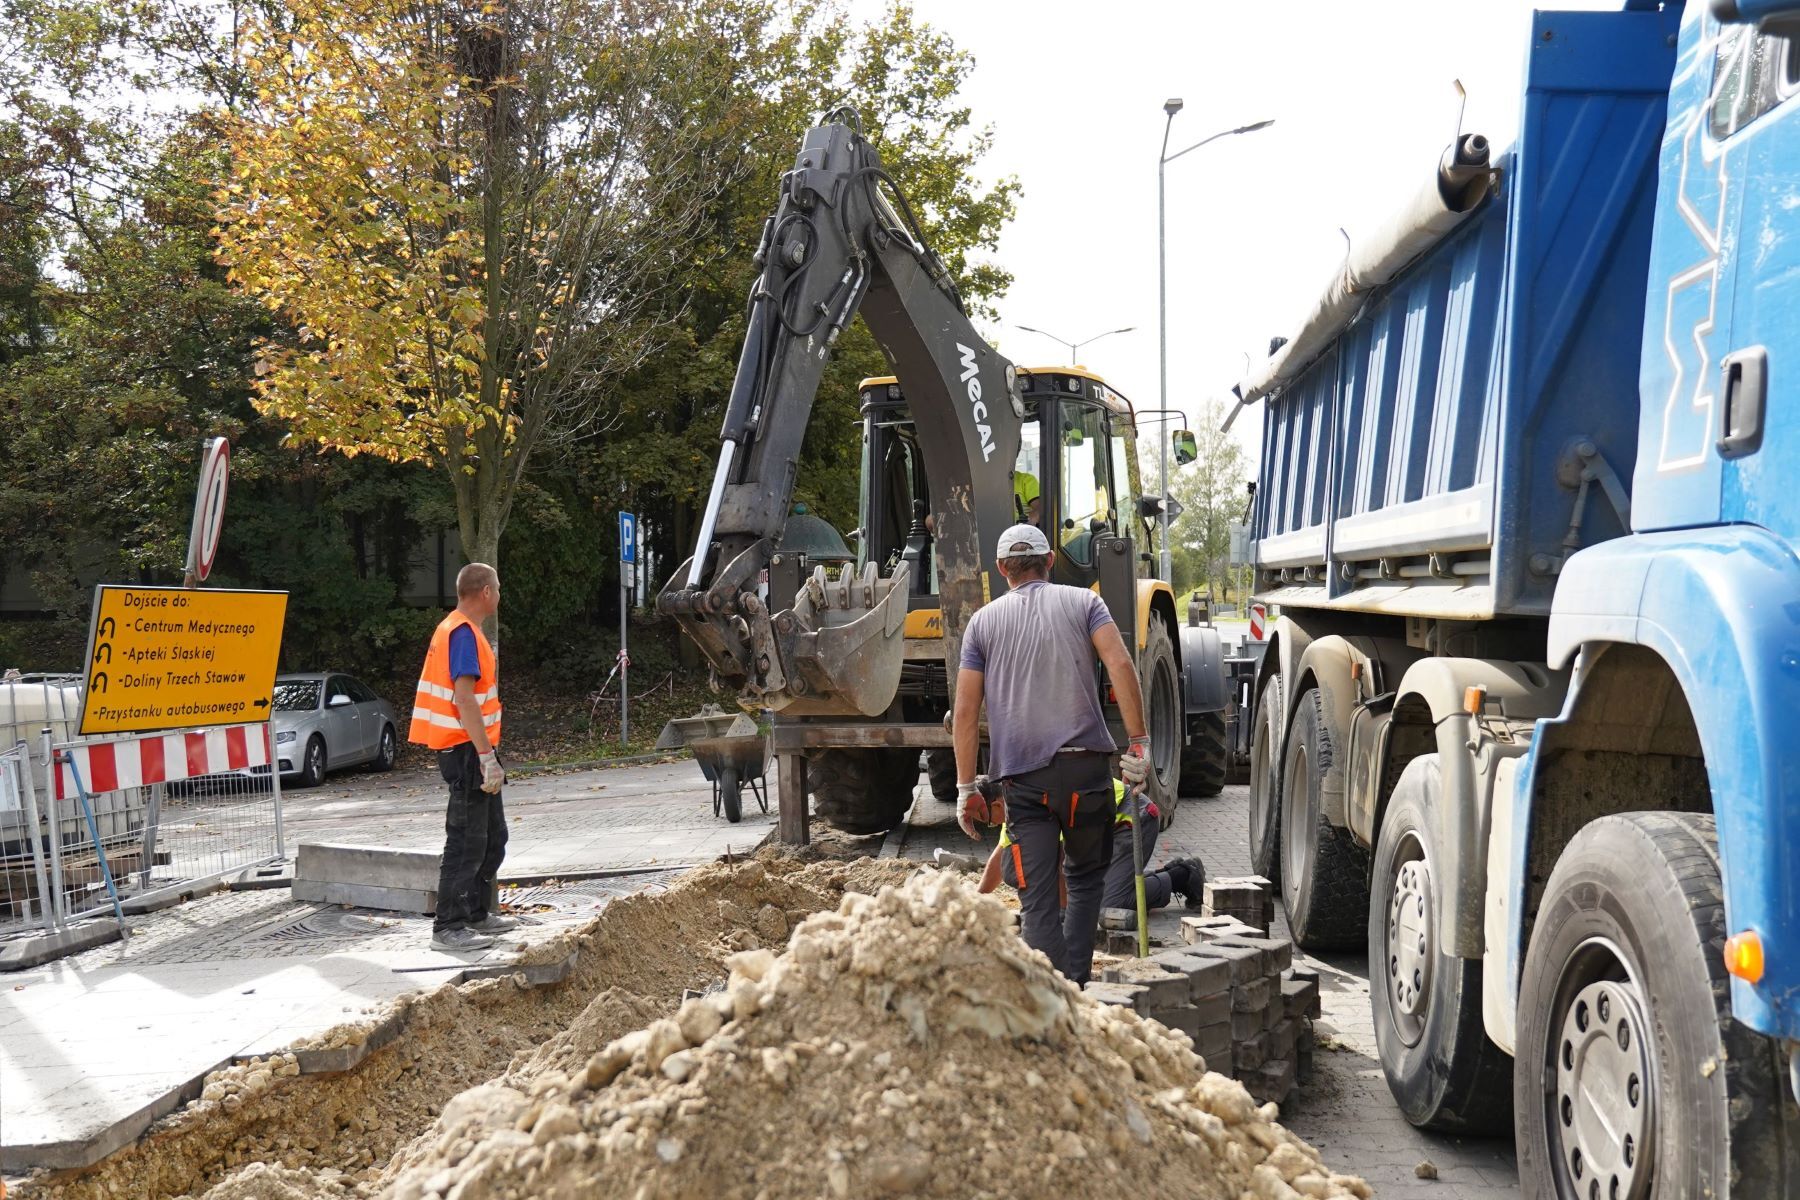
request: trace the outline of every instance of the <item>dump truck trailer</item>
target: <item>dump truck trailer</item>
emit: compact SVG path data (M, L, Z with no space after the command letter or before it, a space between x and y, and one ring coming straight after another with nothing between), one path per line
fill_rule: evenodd
M1791 198L1800 152L1800 60L1795 3L1632 3L1619 12L1535 13L1517 137L1502 151L1461 135L1392 224L1360 239L1302 326L1233 390L1265 415L1252 532L1258 598L1282 612L1255 678L1250 839L1258 868L1279 878L1295 937L1310 949L1367 945L1380 1060L1396 1100L1414 1124L1454 1130L1513 1126L1527 1196L1784 1196L1800 1188L1795 1098L1800 1096L1800 758L1793 715L1800 710L1800 395L1781 363L1800 354L1800 211Z

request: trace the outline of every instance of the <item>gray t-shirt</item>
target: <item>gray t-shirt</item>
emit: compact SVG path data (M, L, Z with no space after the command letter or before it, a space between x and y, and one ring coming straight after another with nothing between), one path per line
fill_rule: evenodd
M989 777L998 778L1022 774L1049 765L1059 750L1068 747L1112 753L1118 749L1106 726L1098 693L1092 634L1113 619L1098 594L1086 589L1034 580L979 608L967 625L962 642L961 667L984 672L984 696L988 712L990 750Z

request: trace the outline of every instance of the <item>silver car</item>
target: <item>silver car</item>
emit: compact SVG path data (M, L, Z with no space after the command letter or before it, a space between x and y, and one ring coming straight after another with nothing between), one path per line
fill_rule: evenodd
M297 787L319 786L328 771L367 763L380 772L393 768L398 753L397 718L393 707L359 680L337 672L279 675L274 688L273 720L279 769L285 780L292 776Z

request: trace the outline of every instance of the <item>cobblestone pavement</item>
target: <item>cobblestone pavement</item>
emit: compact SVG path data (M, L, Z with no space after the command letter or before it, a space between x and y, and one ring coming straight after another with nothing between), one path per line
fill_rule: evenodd
M1334 955L1324 959L1296 954L1320 973L1323 1013L1315 1028L1320 1038L1314 1077L1283 1114L1282 1121L1318 1148L1332 1167L1364 1175L1382 1197L1415 1197L1419 1200L1510 1200L1520 1194L1511 1138L1462 1138L1418 1131L1406 1122L1391 1099L1378 1059L1371 1019L1367 962L1363 955ZM1248 874L1248 788L1230 785L1219 798L1183 800L1169 829L1160 837L1153 862L1186 855L1200 856L1210 876ZM976 847L957 829L951 808L924 795L915 803L914 822L901 851L908 858L928 859L938 845L963 854L985 855L986 847ZM1152 915L1152 936L1166 944L1178 942L1179 908ZM1421 1179L1415 1171L1426 1161L1436 1167L1437 1179ZM1287 936L1285 917L1277 904L1277 936Z

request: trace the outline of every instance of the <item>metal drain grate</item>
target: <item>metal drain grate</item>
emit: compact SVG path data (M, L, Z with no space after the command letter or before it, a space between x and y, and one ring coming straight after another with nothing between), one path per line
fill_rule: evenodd
M315 910L244 939L244 944L278 944L306 941L334 940L357 941L380 936L405 932L408 924L429 926L429 918L377 917L333 906Z

